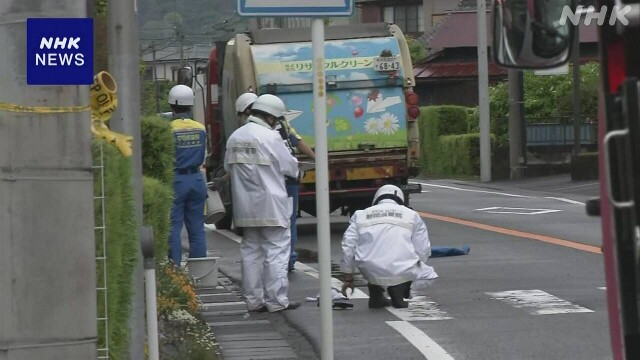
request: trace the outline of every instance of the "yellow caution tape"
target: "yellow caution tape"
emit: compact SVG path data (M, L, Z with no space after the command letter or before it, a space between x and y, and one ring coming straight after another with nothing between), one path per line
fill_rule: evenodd
M14 104L0 102L0 111L18 112L25 113L40 113L44 114L55 113L67 113L84 112L90 110L90 106L81 106L59 107L33 106L26 106Z

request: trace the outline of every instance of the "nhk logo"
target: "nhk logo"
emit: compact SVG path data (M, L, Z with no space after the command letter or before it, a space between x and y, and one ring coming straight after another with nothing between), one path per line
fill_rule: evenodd
M575 26L579 25L583 13L585 17L584 24L589 26L594 19L597 19L597 23L600 27L605 23L608 9L606 5L602 6L599 12L596 12L594 6L585 7L581 5L577 5L575 13L570 6L564 6L561 15L559 22L559 25L564 26L568 20ZM629 21L625 16L630 13L632 9L630 5L621 6L615 5L612 9L610 14L608 23L611 26L615 25L618 21L624 26L628 25Z
M89 18L29 18L27 22L27 84L32 85L90 85L93 81L93 20Z

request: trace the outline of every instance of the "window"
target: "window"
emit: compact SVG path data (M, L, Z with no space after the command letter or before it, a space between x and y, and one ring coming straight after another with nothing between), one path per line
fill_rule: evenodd
M424 32L424 18L423 5L401 5L397 6L387 6L382 8L383 22L394 23L405 33L411 33Z

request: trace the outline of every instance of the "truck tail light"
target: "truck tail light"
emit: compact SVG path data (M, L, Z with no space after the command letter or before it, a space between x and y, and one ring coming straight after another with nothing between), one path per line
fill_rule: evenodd
M408 91L405 93L406 111L409 121L414 121L420 116L419 99L418 95L412 91Z

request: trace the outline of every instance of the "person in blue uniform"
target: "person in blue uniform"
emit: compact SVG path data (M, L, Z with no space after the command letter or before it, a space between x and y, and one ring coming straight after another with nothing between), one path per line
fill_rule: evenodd
M176 155L174 165L174 200L171 212L171 230L169 242L169 258L176 266L180 266L182 254L181 236L182 226L186 226L189 242L189 258L206 257L206 242L204 224L205 215L204 211L207 194L206 181L200 168L204 162L206 153L206 134L204 125L190 118L191 109L194 104L194 93L190 87L183 85L176 85L169 91L168 100L172 110L171 126L174 136Z

